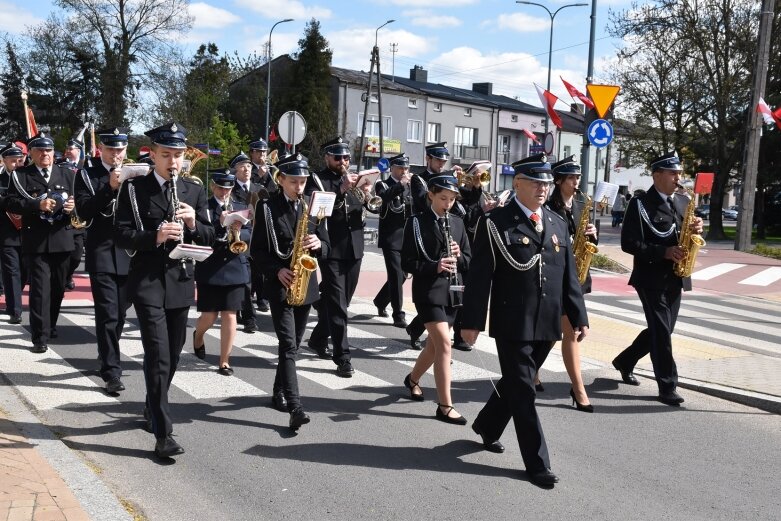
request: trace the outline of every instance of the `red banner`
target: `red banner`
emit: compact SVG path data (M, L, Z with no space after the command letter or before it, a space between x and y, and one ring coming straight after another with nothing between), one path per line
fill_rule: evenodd
M711 173L700 172L695 175L694 192L696 194L710 194L711 192L715 174Z

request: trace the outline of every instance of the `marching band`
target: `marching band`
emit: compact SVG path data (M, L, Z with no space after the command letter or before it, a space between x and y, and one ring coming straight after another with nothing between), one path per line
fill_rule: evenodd
M406 328L412 349L422 350L403 383L413 401L424 401L421 380L432 365L438 401L434 417L449 424L466 425L451 396L451 349L471 350L488 319L488 335L495 340L502 376L472 426L487 451L504 452L500 437L512 418L523 460L532 482L545 487L556 483L535 402L539 370L555 342L561 341L576 409L593 413L580 373L578 346L589 330L583 294L591 291L587 264L584 281L579 280L579 238L596 244L596 231L578 188L580 168L571 156L551 165L542 153L515 162L511 195L500 202L484 193L482 173L445 168L450 156L445 142L426 146L426 170L413 175L405 153L390 157L388 177L361 186L360 175L350 169L351 147L339 136L321 146L326 168L314 173L302 154L286 155L271 165L266 142L260 138L230 160L228 168L212 171L210 189L182 174L187 131L175 121L145 132L151 143L148 174L122 179L129 130L114 126L98 131L100 156L80 165L77 154L56 165L53 140L42 131L26 142L26 153L17 142L1 147L0 190L0 258L7 313L11 324L22 323L21 289L29 284L32 353L44 353L57 334L57 321L78 239L85 232L86 265L94 301L100 374L111 396L123 391L120 341L128 307L134 306L144 348L145 426L155 437L154 454L165 459L185 451L174 439L168 392L187 338L189 308L197 302L198 317L192 337L193 354L206 358L205 333L220 316L219 374L233 375L230 355L239 322L249 334L257 329L253 292L261 312L269 311L278 343L278 365L272 389L272 407L289 414L288 426L295 431L311 421L303 407L296 374L296 361L312 306L317 309L317 322L308 341L309 348L336 365L335 374L346 379L354 374L348 332L348 308L357 286L364 254L365 211L377 211L379 219L378 247L382 250L388 278L373 300L379 316L391 314L394 327ZM685 218L687 198L674 194L680 170L679 158L669 153L653 162L654 189L628 203L621 245L636 258L632 280L649 318L648 328L613 363L624 382L637 385L632 369L639 358L650 351L663 403L675 405L684 400L676 391L677 377L670 341L682 289L690 289L690 279L673 274L673 267L685 257L678 230L702 231L702 220ZM411 275L416 315L408 324L403 306L403 283ZM329 210L311 203L317 197L330 202ZM81 151L83 143L73 139L68 150Z

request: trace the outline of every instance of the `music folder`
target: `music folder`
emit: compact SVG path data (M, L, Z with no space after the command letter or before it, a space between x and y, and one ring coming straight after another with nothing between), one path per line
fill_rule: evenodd
M311 194L309 205L309 215L318 219L331 216L332 214L336 198L336 194L332 192L316 191Z
M222 224L226 229L235 222L239 222L241 225L245 225L250 222L251 218L251 209L247 209L238 211L223 213L222 216Z
M213 249L208 246L203 246L191 244L185 244L183 243L178 245L170 252L169 257L173 259L191 259L196 262L202 261L208 258L213 253Z
M119 178L120 183L128 179L140 176L146 175L150 170L150 165L143 163L132 163L128 164L122 165Z

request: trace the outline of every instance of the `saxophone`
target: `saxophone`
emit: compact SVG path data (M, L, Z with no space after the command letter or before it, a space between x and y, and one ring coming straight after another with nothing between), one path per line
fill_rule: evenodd
M308 207L303 197L299 197L299 203L303 205L301 217L296 228L296 232L293 243L290 268L293 272L294 276L291 286L287 289L286 296L286 302L292 306L299 306L303 304L307 293L311 273L315 271L318 267L317 259L309 255L303 248L303 242L308 232L309 217L308 212Z
M706 242L701 235L692 233L690 229L690 224L694 221L695 199L693 191L687 188L685 188L690 199L684 216L683 216L678 245L686 254L683 260L675 263L673 269L675 274L680 277L688 277L692 274L697 254L700 248L706 245ZM678 185L679 189L682 186Z
M593 202L590 196L584 194L587 199L580 217L573 244L573 253L576 263L576 267L579 283L583 284L586 280L593 255L599 251L596 245L590 242L585 232L589 222L589 216L593 207Z

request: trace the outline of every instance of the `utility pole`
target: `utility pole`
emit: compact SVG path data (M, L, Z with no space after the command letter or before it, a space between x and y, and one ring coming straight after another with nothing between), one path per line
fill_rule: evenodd
M770 41L774 11L774 0L763 0L759 26L757 56L751 105L748 111L748 119L743 181L742 185L740 209L738 218L734 250L745 251L751 247L753 224L755 194L757 181L758 159L763 119L756 109L759 100L764 94L769 59Z
M584 121L583 136L581 154L581 178L580 189L585 193L589 193L590 154L590 145L586 133L589 123L589 110L584 111ZM597 0L592 0L592 4L588 59L588 65L586 81L587 85L593 83L596 26L597 10ZM594 168L594 186L596 187L598 164Z
M390 51L392 54L392 82L395 83L395 55L398 51L398 43L391 43L390 46Z

